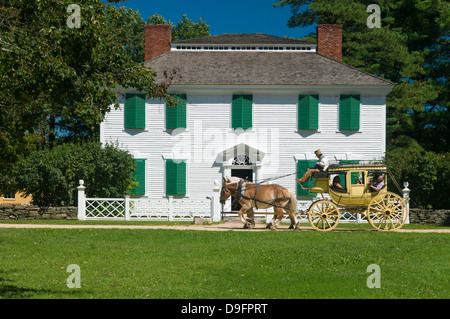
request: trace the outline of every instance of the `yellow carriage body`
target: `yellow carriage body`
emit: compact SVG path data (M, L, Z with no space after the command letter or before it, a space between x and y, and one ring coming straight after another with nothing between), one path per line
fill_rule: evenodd
M376 195L387 192L387 169L385 165L379 164L347 164L331 166L328 170L326 177L322 177L319 172L319 177L315 179L314 186L308 190L312 193L328 193L334 203L339 206L354 207L366 207ZM368 184L374 177L380 174L384 176L384 181L385 185L380 191L370 191ZM340 176L344 189L333 188L331 184L334 176Z
M314 175L314 186L307 189L312 193L327 193L331 199L323 198L312 203L308 211L308 217L311 225L318 230L327 231L335 228L339 222L340 216L340 211L364 214L371 225L378 230L397 230L401 228L405 222L407 217L406 204L402 198L396 194L387 191L387 167L382 164L347 164L343 165L331 165L326 172L321 172ZM368 183L380 175L384 176L384 185L379 191L371 191ZM333 178L338 175L341 180L341 185L343 189L332 186Z

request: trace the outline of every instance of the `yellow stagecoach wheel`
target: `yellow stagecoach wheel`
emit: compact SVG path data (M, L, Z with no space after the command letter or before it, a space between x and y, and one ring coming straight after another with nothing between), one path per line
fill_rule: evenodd
M313 203L310 207L308 213L308 218L311 225L316 229L320 231L329 231L333 229L338 225L340 218L340 214L337 205L332 202L328 200L320 200Z
M386 193L377 195L370 201L366 215L369 222L375 229L383 231L394 231L400 229L406 221L407 217L407 213L406 204L402 197L394 193L388 192Z

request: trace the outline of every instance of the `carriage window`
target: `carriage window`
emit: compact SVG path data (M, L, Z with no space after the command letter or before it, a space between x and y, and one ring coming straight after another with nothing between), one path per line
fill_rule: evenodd
M363 172L351 172L351 184L364 184L364 176Z
M335 186L335 183L339 183L342 187L346 188L346 173L343 173L339 174L334 174L330 175L331 186Z
M372 181L377 179L380 175L383 176L383 180L385 180L385 174L384 172L370 171L368 173L368 177L369 181Z

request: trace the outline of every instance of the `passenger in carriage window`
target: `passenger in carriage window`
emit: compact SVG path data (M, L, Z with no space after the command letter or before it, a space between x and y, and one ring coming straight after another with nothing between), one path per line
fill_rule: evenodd
M335 176L333 179L332 184L333 187L341 189L344 189L344 187L340 185L341 180L339 176Z
M368 184L370 192L371 191L378 191L385 186L384 179L383 175L380 175L377 177L374 176L374 179L370 182Z

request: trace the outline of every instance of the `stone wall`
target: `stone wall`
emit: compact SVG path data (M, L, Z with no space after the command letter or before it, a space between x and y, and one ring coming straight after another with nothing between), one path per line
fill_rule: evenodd
M436 210L426 209L410 208L410 223L413 224L439 225L450 225L450 210Z
M18 220L47 219L70 220L77 220L77 207L53 207L41 208L37 206L19 205L0 205L0 220ZM442 225L450 226L450 210L436 210L412 208L410 210L410 223L413 224Z
M77 207L51 207L41 208L37 206L21 205L0 205L0 220L22 220L45 219L72 220L77 220Z

